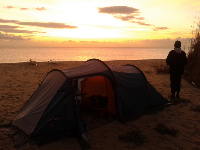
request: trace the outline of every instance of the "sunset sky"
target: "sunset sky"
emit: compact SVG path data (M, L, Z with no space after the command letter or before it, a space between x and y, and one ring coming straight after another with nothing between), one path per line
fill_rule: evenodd
M192 30L195 29L200 17L200 0L27 0L0 0L0 46L24 46L59 47L172 47L176 39L182 40L182 45L187 46Z

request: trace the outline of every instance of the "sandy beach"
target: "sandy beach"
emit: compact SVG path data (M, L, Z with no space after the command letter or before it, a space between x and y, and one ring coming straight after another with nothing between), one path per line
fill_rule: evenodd
M149 115L142 115L139 119L123 124L116 120L90 131L91 137L90 144L93 150L123 150L127 149L144 150L200 150L200 112L196 112L190 109L193 106L200 105L200 90L192 84L186 81L183 77L180 97L192 101L190 102L184 102L164 108L164 110L158 113ZM0 123L12 120L22 108L44 79L47 73L53 69L60 69L60 70L76 66L85 63L81 61L74 61L70 62L37 62L37 65L28 62L22 63L18 63L0 64ZM153 65L160 63L165 63L165 60L125 60L123 61L106 61L105 64L120 65L131 64L140 68L143 72L149 82L153 85L155 89L163 95L163 97L168 98L170 94L170 89L169 74L157 74ZM20 150L32 150L36 149L41 150L51 150L58 149L62 150L66 149L73 150L81 150L76 138L67 138L39 147L33 144L27 143ZM128 131L139 129L147 138L144 143L138 146L135 143L118 140L118 136L124 134ZM10 150L14 149L13 142L5 133L9 132L9 128L0 128L0 149ZM160 134L154 130L158 123L164 123L168 128L173 128L179 131L175 137L165 134Z

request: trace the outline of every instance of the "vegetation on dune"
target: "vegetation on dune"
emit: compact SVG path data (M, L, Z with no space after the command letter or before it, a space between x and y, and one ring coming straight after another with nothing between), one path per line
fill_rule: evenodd
M193 32L192 30L192 37L190 42L191 42L189 49L189 52L187 53L188 63L185 68L185 72L184 76L187 80L195 85L200 88L200 23L198 24L197 25L197 30L196 28ZM169 72L169 70L168 66L164 63L160 64L155 64L154 66L158 74L164 74Z
M189 48L188 57L188 63L186 67L185 76L188 81L193 82L196 86L200 88L200 24L198 24L196 29L192 32L191 44Z
M192 106L191 108L193 111L200 112L200 105L195 105L197 106Z
M124 134L118 136L118 139L121 140L128 142L133 142L137 145L142 145L140 144L144 143L145 139L147 139L147 137L142 134L140 130L132 130L130 131L129 131Z
M158 133L163 134L167 134L171 136L176 137L178 132L180 131L173 128L173 127L170 129L167 127L162 123L158 123L156 128L155 129Z
M163 63L159 64L154 64L154 68L156 69L156 73L159 74L165 74L169 73L169 67L166 63Z
M32 60L31 58L28 62L31 66L32 65L37 66L37 62Z

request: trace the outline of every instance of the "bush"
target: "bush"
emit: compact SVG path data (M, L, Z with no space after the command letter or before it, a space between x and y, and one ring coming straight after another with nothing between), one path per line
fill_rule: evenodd
M32 65L37 66L37 62L32 60L31 58L28 62L31 66Z
M133 142L137 145L140 145L145 142L143 141L148 138L145 137L147 136L142 135L141 131L139 130L133 130L129 131L126 133L118 136L118 139L121 140L128 142Z
M200 105L196 105L198 106L192 106L191 108L193 111L200 112Z
M156 68L156 73L159 74L165 74L169 73L169 66L165 63L159 63L161 64L157 63L159 64L154 64L155 70Z
M196 86L200 88L200 58L199 60L200 56L200 25L198 25L197 29L192 32L193 39L192 37L191 42L191 43L188 54L188 63L186 67L186 71L185 75L187 80L191 82L194 82Z
M179 131L173 128L173 127L170 129L166 127L163 123L158 123L156 128L155 129L158 133L163 134L167 134L171 136L176 137L176 136Z

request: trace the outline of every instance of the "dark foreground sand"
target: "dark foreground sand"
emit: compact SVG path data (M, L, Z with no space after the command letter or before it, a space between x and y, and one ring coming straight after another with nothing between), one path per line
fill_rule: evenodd
M181 97L189 100L192 102L183 102L166 108L157 114L145 115L134 121L123 124L120 123L116 120L103 126L94 129L90 131L91 135L91 139L90 143L93 150L122 150L126 149L145 150L200 150L200 112L191 111L191 106L196 105L200 105L200 90L190 83L183 79L182 82ZM14 117L21 109L33 93L49 71L53 69L64 69L82 64L83 62L59 62L55 64L50 62L37 63L37 66L29 63L4 64L0 64L0 123L7 121L11 121ZM131 64L135 65L142 70L151 84L167 99L170 94L169 74L156 74L154 64L166 62L163 60L131 60L129 61L109 61L105 63L109 64L118 65ZM50 150L59 149L79 150L80 148L76 138L69 138L38 147L29 143L25 144L21 149L28 149L35 150L33 149ZM137 129L141 130L142 134L146 136L147 140L141 145L137 146L133 143L118 140L118 136L125 133L130 130L135 130ZM14 149L12 141L5 133L9 133L9 129L0 128L0 149L10 150ZM177 137L173 137L166 134L163 135L156 132L155 129L158 123L164 123L167 127L179 130Z

